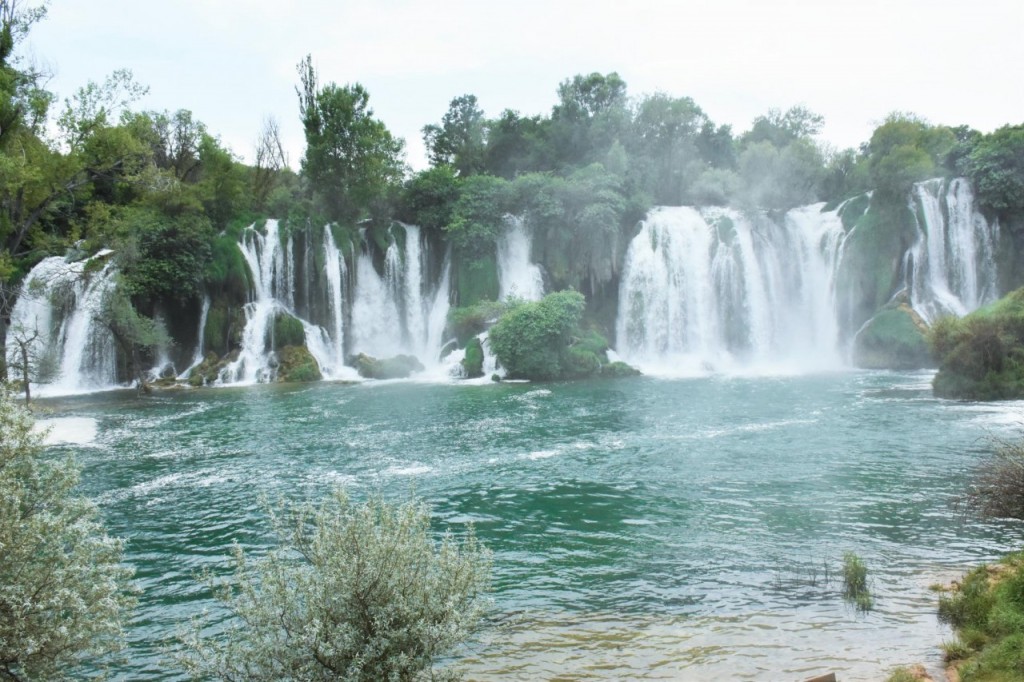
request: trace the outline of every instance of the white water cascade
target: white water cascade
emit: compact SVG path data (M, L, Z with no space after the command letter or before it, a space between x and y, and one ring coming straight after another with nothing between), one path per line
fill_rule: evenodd
M383 277L377 274L370 254L364 252L358 256L356 267L356 282L352 308L352 352L384 358L402 354L413 354L428 368L438 364L449 305L449 267L446 262L437 289L432 289L424 277L426 254L419 226L401 225L405 232L404 250L396 242L390 245L385 255L385 271Z
M220 383L252 383L268 381L272 375L270 357L267 351L268 328L277 312L288 309L287 301L293 301L294 293L288 273L285 254L278 232L278 220L267 220L264 233L252 228L245 232L239 247L251 273L253 288L253 298L245 307L246 322L242 336L242 346L237 359L223 369L218 379Z
M823 203L791 210L780 225L762 216L751 219L738 211L717 208L661 207L651 210L628 249L621 279L617 328L617 351L625 360L653 373L686 375L739 369L782 370L836 367L842 365L835 311L835 276L842 258L845 233L837 211L823 211Z
M941 316L950 314L962 316L998 298L997 270L995 262L995 251L999 236L998 223L989 224L977 209L969 183L961 177L947 183L939 178L914 185L911 209L919 216L917 240L904 256L904 270L912 307L929 323Z
M505 301L510 295L529 301L539 300L544 294L543 278L540 268L530 260L532 239L523 219L519 216L507 215L505 219L505 229L497 243L497 256L500 298Z
M92 258L70 263L61 257L49 257L37 264L24 280L22 293L12 311L7 342L8 362L13 366L19 365L20 360L17 338L26 341L34 358L36 380L41 386L35 391L40 395L63 395L107 389L116 386L116 345L112 335L100 318L107 298L115 283L116 270L109 259L99 270L89 264L105 258L112 252L102 251Z
M391 230L402 230L384 253L384 275L375 270L373 254L367 249L357 255L351 270L330 226L324 228L322 237L309 238L298 264L294 238L282 238L277 221L268 221L264 230L249 228L238 245L252 275L252 298L245 308L246 319L239 356L222 370L218 382L224 384L268 382L274 378L276 365L270 332L276 316L283 313L296 318L303 326L306 346L326 377L336 379L358 379L354 369L345 365L346 353L365 353L381 359L404 353L414 355L427 367L437 365L449 306L449 266L446 262L436 287L427 281L428 255L419 227L397 224ZM305 282L295 281L304 272Z

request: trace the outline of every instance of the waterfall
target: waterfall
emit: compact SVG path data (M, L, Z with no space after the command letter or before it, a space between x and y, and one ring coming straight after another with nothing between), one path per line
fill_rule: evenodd
M514 296L530 301L538 300L544 296L543 278L540 268L530 260L532 239L523 219L519 216L505 215L505 229L497 243L497 253L500 299L504 300L510 296Z
M976 208L970 185L964 178L956 178L947 185L941 178L918 183L914 186L911 207L917 220L917 239L904 257L904 272L912 307L929 323L943 315L963 316L998 297L997 272L994 255L999 234L998 223L989 224Z
M651 210L627 251L620 285L619 310L616 329L618 354L649 371L687 374L750 367L777 367L826 368L841 365L835 310L835 274L842 257L845 234L837 211L823 211L823 203L791 210L780 225L763 216L750 217L734 210L717 208L661 207Z
M324 231L325 272L330 313L330 323L328 341L322 356L314 354L323 371L327 367L332 374L337 374L344 365L344 313L345 283L347 276L347 266L343 255L337 247L330 226L325 226ZM313 346L323 339L314 334L312 339L309 328L307 330L307 345L313 352Z
M424 267L425 254L420 229L416 226L396 224L397 228L405 230L404 252L396 242L390 245L385 255L385 272L383 276L378 275L370 253L361 253L357 260L355 289L352 307L352 351L383 358L401 354L413 354L428 368L438 363L449 304L450 267L446 259L439 285L432 291L425 286Z
M271 359L267 351L267 335L276 312L287 309L285 302L294 296L287 273L290 269L286 263L286 249L282 249L277 220L267 220L264 235L252 227L244 232L239 248L251 272L253 286L252 299L245 307L246 322L242 336L242 345L237 359L229 364L222 370L218 379L219 383L252 383L269 381L272 377Z
M103 259L112 252L100 251L92 258L70 263L61 257L48 257L34 267L23 282L22 293L12 311L8 335L8 362L14 367L21 363L16 341L19 337L28 340L31 354L35 357L35 380L42 385L39 395L62 395L106 389L117 385L115 340L101 319L106 299L115 285L116 271L110 259L97 271L90 263Z
M203 362L205 350L205 329L211 303L210 296L204 296L198 325L196 346L191 363L187 369L176 378L179 380L184 380L188 379L193 369Z

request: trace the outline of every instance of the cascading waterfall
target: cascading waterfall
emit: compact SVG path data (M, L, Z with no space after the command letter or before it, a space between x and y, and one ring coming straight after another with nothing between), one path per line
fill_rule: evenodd
M497 255L500 299L505 300L511 295L529 301L539 300L544 294L543 276L539 267L530 261L532 238L521 216L505 215L505 229L497 243Z
M957 178L948 183L939 178L914 185L911 208L919 218L917 240L904 257L905 277L912 307L929 323L943 315L962 316L998 298L997 269L995 263L995 250L999 235L998 223L989 224L976 208L970 185L964 178Z
M193 369L203 362L205 350L205 341L204 337L211 301L209 296L204 296L198 325L196 346L191 363L188 368L177 377L180 380L188 379Z
M438 364L442 337L449 305L449 265L445 263L440 283L434 292L426 289L423 276L425 255L419 226L399 225L406 232L404 253L397 243L391 243L385 255L385 272L383 277L377 274L370 254L363 252L357 259L356 283L352 308L352 351L382 358L402 354L413 354L427 367Z
M109 259L99 271L87 266L93 261L105 259L111 252L102 250L92 258L70 263L61 257L46 258L34 267L23 283L23 291L12 311L8 337L8 362L15 366L20 363L18 338L28 341L36 366L36 380L42 384L39 395L62 395L106 389L116 386L116 345L112 335L101 319L106 299L115 284L116 269Z
M239 247L252 275L253 299L245 307L246 322L242 336L242 345L238 358L223 369L219 378L219 383L255 383L269 380L272 375L270 357L267 351L267 335L276 312L287 309L284 301L293 300L293 291L287 274L285 254L281 244L277 220L268 220L263 235L257 229L250 229L245 232Z
M330 226L325 227L321 241L311 240L299 255L293 237L282 238L277 221L268 221L262 233L253 228L246 231L239 246L252 274L252 300L245 306L246 324L242 334L242 347L236 360L225 367L218 381L223 384L264 382L273 379L275 364L269 336L275 315L286 314L297 318L303 326L306 346L327 378L357 378L354 369L345 365L346 352L365 353L382 359L400 354L413 354L428 367L437 364L449 305L449 266L446 261L437 287L432 289L426 281L427 255L421 231L417 226L397 224L391 229L404 231L404 247L396 240L390 244L384 256L384 275L378 274L371 251L365 250L356 256L352 274ZM322 270L313 273L311 251L318 248L322 254ZM323 287L321 303L316 305L310 290L315 279ZM306 279L301 285L295 279L303 272ZM303 260L296 268L296 258Z
M617 352L627 360L651 371L687 374L733 369L740 365L754 367L799 365L800 369L834 367L841 364L835 310L835 274L842 257L845 234L837 211L823 212L823 203L790 211L781 225L759 216L752 219L737 211L717 208L661 207L651 210L627 252L621 281L617 327Z

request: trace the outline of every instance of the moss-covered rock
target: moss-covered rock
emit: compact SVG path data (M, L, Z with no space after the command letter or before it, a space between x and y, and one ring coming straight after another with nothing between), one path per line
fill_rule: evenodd
M422 371L424 367L415 356L407 355L398 355L391 358L380 359L361 353L349 358L348 364L356 369L361 377L376 379L389 379L406 378L415 372Z
M936 395L941 397L983 400L1016 399L1024 398L1024 289L1018 289L996 302L961 319L947 318L937 321L928 337L939 363L939 371L932 384Z
M462 361L462 365L466 378L477 378L483 376L484 351L481 342L478 337L474 337L469 340L466 346L464 359Z
M277 352L278 367L277 372L277 382L305 382L318 381L323 378L318 364L308 349L302 345L290 345L280 348Z
M615 361L602 366L600 375L604 378L614 378L638 376L642 374L639 370L624 362L619 361Z
M457 260L454 264L454 277L458 306L470 306L481 301L497 299L499 294L499 283L496 256L494 252L472 258L464 258Z
M459 307L454 307L449 310L446 332L449 336L455 336L460 346L464 346L475 336L487 330L503 313L507 308L505 303L488 300L480 300L473 304Z
M856 366L867 369L884 369L905 370L932 367L935 363L926 340L928 325L904 300L886 306L865 325L854 339L853 360Z
M291 314L283 311L278 311L273 318L273 322L270 332L271 336L268 340L272 348L278 349L290 346L305 346L305 331L302 322Z
M239 350L235 350L222 357L212 351L207 352L202 361L199 365L193 368L189 376L188 383L195 387L212 384L217 380L222 369L239 358Z

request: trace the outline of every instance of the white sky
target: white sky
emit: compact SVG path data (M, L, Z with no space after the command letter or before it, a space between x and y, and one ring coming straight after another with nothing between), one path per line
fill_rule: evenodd
M826 117L821 139L841 148L861 144L887 112L911 111L935 123L972 126L986 132L1008 123L1024 123L1024 0L650 0L522 0L500 3L483 0L155 0L53 0L48 18L31 30L27 50L57 73L49 85L62 99L91 79L100 82L115 69L128 67L151 92L137 107L161 110L188 109L238 155L249 159L265 115L279 120L295 168L304 149L295 92L297 63L310 52L322 82L360 82L369 90L371 107L395 135L406 139L409 164L418 169L426 166L420 129L441 119L452 97L474 93L489 117L511 107L526 115L550 113L559 82L579 73L618 71L634 96L657 91L693 98L716 123L729 123L738 133L768 109L802 104Z

